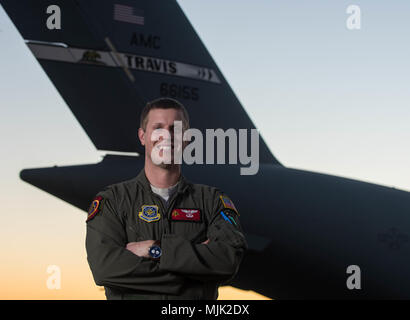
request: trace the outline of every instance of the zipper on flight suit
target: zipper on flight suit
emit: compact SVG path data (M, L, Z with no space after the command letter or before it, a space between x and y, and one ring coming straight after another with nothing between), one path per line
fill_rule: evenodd
M162 222L164 233L164 234L168 234L171 233L171 224L169 219L170 215L170 211L171 212L176 201L176 198L179 196L179 192L177 191L173 194L169 200L169 204L167 209L165 209L163 202L163 198L162 200L160 196L156 194L151 190L151 196L152 196L158 200L159 204L163 213Z
M152 197L157 199L157 203L158 202L161 209L164 214L161 220L160 218L160 221L162 221L162 225L166 228L163 228L163 233L166 234L170 234L171 232L171 224L169 219L168 219L170 211L171 212L177 197L178 197L180 193L178 191L173 194L169 202L168 208L166 211L163 204L163 200L160 196L156 194L151 190L151 195ZM168 295L164 294L159 296L162 298L160 299L165 300L169 300L169 299Z
M172 195L172 196L169 202L167 214L167 216L166 218L168 223L169 229L169 233L171 233L171 222L172 218L171 217L171 213L175 204L175 203L177 199L180 194L179 190Z

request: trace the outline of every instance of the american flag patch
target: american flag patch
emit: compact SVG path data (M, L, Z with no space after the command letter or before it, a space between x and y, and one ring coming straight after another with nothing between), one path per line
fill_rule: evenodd
M143 11L130 6L119 4L114 4L114 20L129 23L140 25L144 25L145 20Z
M232 201L229 197L222 195L220 195L220 198L225 208L231 209L234 210L239 216L239 213Z

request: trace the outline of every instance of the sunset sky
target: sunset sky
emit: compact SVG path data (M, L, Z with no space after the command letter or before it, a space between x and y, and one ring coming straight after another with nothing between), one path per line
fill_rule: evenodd
M394 187L410 191L410 110L409 106L410 96L410 45L408 39L410 27L410 2L406 0L381 1L363 0L354 1L362 10L362 29L353 31L346 28L346 9L352 1L240 0L177 0L181 6L272 151L285 166L347 177ZM105 299L103 291L95 285L86 260L85 241L85 213L67 203L20 180L19 173L24 168L59 166L100 162L103 153L96 149L33 56L0 5L0 131L2 139L2 159L0 189L1 216L0 231L0 299ZM61 289L52 291L46 287L47 268L51 265L59 266L61 273ZM230 288L221 288L220 299L264 298L254 292L243 292Z

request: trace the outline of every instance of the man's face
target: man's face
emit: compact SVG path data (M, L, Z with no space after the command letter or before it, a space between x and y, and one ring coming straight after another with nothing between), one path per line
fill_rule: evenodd
M158 164L162 167L166 167L174 162L174 148L182 147L182 141L174 141L174 129L175 121L183 121L183 115L181 111L176 109L152 109L148 114L145 132L141 127L138 132L141 143L145 148L146 156L155 164L157 164L159 160L165 160L165 164Z

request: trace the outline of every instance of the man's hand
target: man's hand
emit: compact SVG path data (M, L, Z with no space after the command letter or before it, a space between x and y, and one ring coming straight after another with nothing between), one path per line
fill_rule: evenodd
M201 243L202 244L203 244L207 245L210 241L210 239L207 239L207 240Z
M126 245L126 249L130 251L136 255L140 257L144 257L148 258L150 257L148 253L150 247L154 244L155 240L144 240L146 241L132 242L131 242Z

